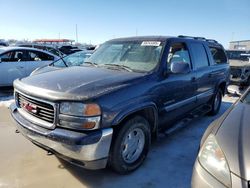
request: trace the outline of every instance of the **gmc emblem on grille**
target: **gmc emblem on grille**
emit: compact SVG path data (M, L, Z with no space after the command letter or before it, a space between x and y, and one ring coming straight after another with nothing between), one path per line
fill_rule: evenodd
M35 113L36 114L38 112L37 107L36 105L28 103L29 102L22 102L20 106L25 109L29 112Z

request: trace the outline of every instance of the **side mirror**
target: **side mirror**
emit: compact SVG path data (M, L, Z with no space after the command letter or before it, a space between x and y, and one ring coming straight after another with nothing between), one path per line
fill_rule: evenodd
M173 62L172 61L171 66L170 68L172 73L177 74L182 74L189 73L191 71L189 63L183 62Z

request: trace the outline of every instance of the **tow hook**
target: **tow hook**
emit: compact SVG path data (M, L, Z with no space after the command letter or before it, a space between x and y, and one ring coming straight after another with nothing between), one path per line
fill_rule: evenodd
M15 133L20 133L19 130L18 131L16 128Z

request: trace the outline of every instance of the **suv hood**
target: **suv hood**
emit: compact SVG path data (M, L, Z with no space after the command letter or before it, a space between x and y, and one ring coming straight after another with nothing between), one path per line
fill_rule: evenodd
M234 60L229 60L229 62L230 66L235 67L242 67L249 66L250 68L250 62L248 61Z
M217 133L216 136L217 141L224 153L229 165L230 170L235 174L247 180L250 180L250 136L249 137L250 129L250 115L249 117L250 111L250 105L239 102L230 113L224 121Z
M54 71L60 69L62 69L62 67L58 67L47 65L46 66L40 67L36 69L30 74L31 76L47 72Z
M58 70L35 75L18 80L14 81L14 87L21 92L42 98L53 100L85 100L97 97L128 85L133 84L133 81L137 80L137 78L141 77L146 74L139 73L120 71L116 70L112 70L104 68L88 67L68 67L70 68L62 69Z

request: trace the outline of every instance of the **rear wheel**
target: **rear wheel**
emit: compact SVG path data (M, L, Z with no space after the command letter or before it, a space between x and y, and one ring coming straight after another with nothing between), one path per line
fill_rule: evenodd
M250 77L249 75L246 85L247 87L250 86Z
M121 174L125 174L134 170L140 166L143 162L147 155L150 145L151 139L150 126L147 120L141 116L137 116L125 122L122 126L118 131L113 142L111 150L109 163L113 170Z
M212 108L210 112L209 111L209 115L215 115L219 112L222 100L222 93L221 89L218 89L212 100L211 108L212 106Z

